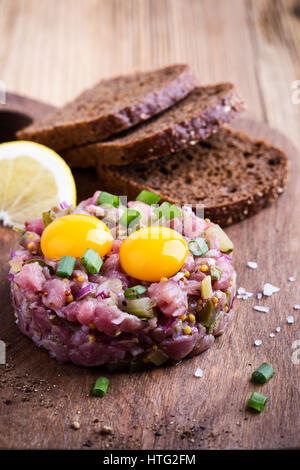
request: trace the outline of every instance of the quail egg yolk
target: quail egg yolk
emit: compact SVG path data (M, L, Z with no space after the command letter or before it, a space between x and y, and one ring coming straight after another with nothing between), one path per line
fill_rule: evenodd
M41 249L44 255L48 259L58 259L66 255L78 258L82 257L88 248L95 250L102 257L111 250L113 239L112 235L108 227L100 220L93 216L78 214L64 216L56 219L47 226L43 232L41 238Z
M169 278L178 272L183 265L189 251L187 243L181 234L174 230L166 227L153 226L138 230L127 237L122 243L120 247L120 262L123 270L129 275L139 280L152 282L159 281L164 277Z

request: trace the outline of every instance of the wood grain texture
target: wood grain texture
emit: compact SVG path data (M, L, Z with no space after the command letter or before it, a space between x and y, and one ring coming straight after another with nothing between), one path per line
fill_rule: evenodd
M0 448L115 449L252 449L299 448L300 416L300 386L299 365L292 363L293 342L300 339L299 316L292 308L298 302L300 272L298 258L300 229L299 225L300 209L299 205L300 187L296 184L299 171L299 153L286 137L263 124L245 118L235 122L235 127L243 130L253 137L264 138L286 151L291 161L291 180L286 191L275 204L252 218L229 228L228 232L236 246L234 262L238 275L238 285L254 293L261 292L264 282L270 282L281 287L281 291L260 302L254 298L236 301L234 321L228 331L218 339L210 350L197 357L168 368L158 368L146 372L109 374L101 368L81 368L68 364L60 365L20 333L14 322L9 296L7 276L7 263L10 251L16 246L17 236L11 229L0 227L0 294L2 300L0 338L8 343L6 366L0 366ZM94 171L77 171L75 175L80 199L87 197L98 187ZM265 360L271 363L277 373L270 382L262 386L250 383L251 372ZM246 403L253 390L267 395L269 400L263 413L259 415L246 411ZM90 393L97 376L108 376L111 382L108 394L103 398L95 398ZM33 115L33 107L42 112L47 110L47 105L28 102L28 114ZM271 313L265 314L254 311L253 306L258 303L269 306ZM258 261L259 268L256 272L246 266L248 260ZM295 325L287 325L287 315L295 313ZM199 367L205 372L201 379L194 378L194 372ZM269 335L278 325L282 329L273 339ZM103 426L111 426L113 434L102 434ZM80 422L80 430L70 429L73 421ZM260 347L255 347L253 343L256 338L264 341ZM291 284L287 278L293 274L298 280ZM26 100L22 99L23 112L26 112ZM19 100L14 97L8 97L11 104Z
M111 384L108 395L101 400L89 396L95 378L104 373L101 369L91 370L68 365L60 366L20 334L13 321L6 278L9 252L17 242L13 231L0 228L0 274L1 314L0 339L9 342L7 367L0 366L0 448L119 448L189 449L210 448L220 449L237 448L300 448L299 367L291 361L293 341L300 340L299 314L291 308L299 301L299 215L299 153L286 137L264 125L247 120L235 124L252 135L265 138L286 151L291 160L291 180L287 190L277 203L254 217L227 230L237 246L234 259L240 285L253 292L261 291L264 281L281 286L281 291L262 303L270 307L270 314L253 311L254 299L236 302L236 317L230 329L204 354L172 368L159 368L147 373L109 375ZM300 145L300 106L292 103L292 82L300 78L299 1L291 0L56 0L46 3L39 0L0 0L0 78L9 89L59 106L100 78L139 69L147 69L179 61L188 62L198 74L203 84L228 80L234 82L248 104L248 116L269 123L291 139L296 145ZM266 359L275 367L276 375L265 386L255 386L249 381L252 370ZM96 175L92 172L75 173L80 199L89 195L97 186ZM245 410L246 401L254 389L270 398L263 413L257 416ZM114 430L112 436L100 434L101 425L110 425ZM250 259L259 262L259 271L253 271L245 266ZM205 372L201 380L192 375L198 366ZM81 426L78 431L70 429L70 423L79 419ZM287 325L286 317L294 313L295 325ZM271 339L268 334L281 325L281 332ZM256 349L252 343L257 337L263 340L262 346ZM292 274L298 279L294 284L286 280ZM162 435L154 435L159 428Z
M47 5L39 0L0 0L0 79L6 83L7 89L57 105L61 105L75 96L84 88L95 83L99 78L132 71L149 69L175 62L187 62L192 66L203 84L226 80L234 82L248 104L248 115L259 120L263 119L290 137L300 147L300 106L292 103L292 82L300 78L300 27L300 0L73 0L53 0Z

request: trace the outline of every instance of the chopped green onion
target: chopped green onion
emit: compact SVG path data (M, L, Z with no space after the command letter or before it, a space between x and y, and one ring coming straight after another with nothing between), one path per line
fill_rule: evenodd
M121 224L127 227L134 221L138 221L141 215L140 212L134 209L126 209L121 217L119 221L120 223Z
M153 210L153 212L157 215L159 219L163 218L166 220L171 220L182 215L182 212L180 208L174 204L170 204L169 202L163 202L159 207Z
M109 207L119 207L119 196L118 196L102 191L99 196L97 201L98 205L105 205Z
M248 407L256 410L260 412L263 410L267 401L267 397L260 394L256 392L253 392L251 395L247 405Z
M103 261L99 254L95 251L95 250L88 248L81 259L81 261L83 265L89 273L96 274L98 274L100 270L103 263Z
M158 195L152 192L146 190L142 190L138 196L137 196L136 200L139 201L143 202L150 205L152 204L156 204L160 201L161 197Z
M107 392L107 391L109 384L109 379L108 379L105 377L99 377L96 381L96 382L93 388L93 392L94 396L104 396Z
M253 372L252 376L252 380L259 383L266 383L274 374L274 369L269 363L265 362L263 363L262 363L260 367Z
M207 244L204 238L197 238L193 240L191 240L188 244L188 246L190 251L193 255L198 257L204 255L209 249Z
M140 295L144 294L147 290L143 285L137 285L133 287L126 289L124 293L125 297L129 299L137 299Z
M59 263L58 267L56 271L56 275L63 278L69 278L72 274L76 264L76 258L71 256L62 256L59 262Z

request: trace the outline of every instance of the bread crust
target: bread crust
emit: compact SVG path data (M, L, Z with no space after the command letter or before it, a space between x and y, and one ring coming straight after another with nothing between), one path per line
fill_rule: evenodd
M229 83L220 83L220 84L198 87L194 90L183 100L176 104L171 108L152 119L128 131L123 135L104 142L99 142L85 146L66 149L62 155L71 166L78 167L95 166L99 162L105 165L125 165L139 161L150 160L174 153L198 142L217 132L223 125L228 123L244 109L244 102L239 96L233 84Z
M50 114L21 130L17 134L18 139L35 141L48 146L56 150L103 140L150 118L163 111L188 95L197 86L197 80L187 64L176 64L153 71L143 72L102 80L93 87L82 92L76 99Z
M149 169L149 161L145 166L141 164L133 166L121 167L106 166L98 165L99 186L107 191L128 196L129 200L134 199L143 188L161 195L161 200L181 205L186 204L204 204L204 215L222 226L226 226L243 220L257 213L269 204L275 201L284 190L288 179L288 160L285 154L277 148L269 145L265 141L250 139L245 133L224 128L205 142L199 143L193 149L193 155L198 154L198 174L192 173L197 180L197 187L209 186L210 180L219 181L215 186L215 194L211 194L207 197L200 197L195 201L194 197L197 193L192 180L189 184L185 182L188 164L183 154L190 155L190 148L156 162L152 162ZM174 184L183 195L184 190L188 197L183 200L173 194L164 182L166 175L161 175L161 189L156 189L159 185L159 178L151 185L151 173L154 163L158 167L170 169L168 180L177 175ZM209 176L209 172L201 177L201 169L206 163L211 172L211 164L218 160L222 166L217 177ZM226 161L231 169L238 167L230 179L225 173L226 169ZM231 183L237 189L231 194L226 193ZM144 177L144 182L141 181L143 177L137 177L137 166ZM178 165L175 176L171 169L174 164ZM227 176L229 185L223 186ZM236 175L240 175L239 181L235 181ZM255 159L259 161L255 167ZM256 177L258 182L254 185ZM246 192L243 187L248 187ZM177 174L181 174L180 179Z

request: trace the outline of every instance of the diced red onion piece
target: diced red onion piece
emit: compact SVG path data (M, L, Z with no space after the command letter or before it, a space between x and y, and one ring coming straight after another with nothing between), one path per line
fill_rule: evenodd
M101 292L98 294L97 294L96 298L100 297L101 299L105 299L110 297L110 296L109 294L104 292L103 290L102 292Z
M173 325L176 320L176 318L171 318L165 326L164 328L164 332L165 334L172 325Z
M14 274L10 273L8 275L8 280L11 281L14 279Z
M79 299L90 293L93 293L95 289L95 287L91 284L89 284L87 285L78 291L75 295L76 299Z
M60 210L63 210L67 208L68 206L69 208L69 204L65 201L63 201L59 203L59 206Z

